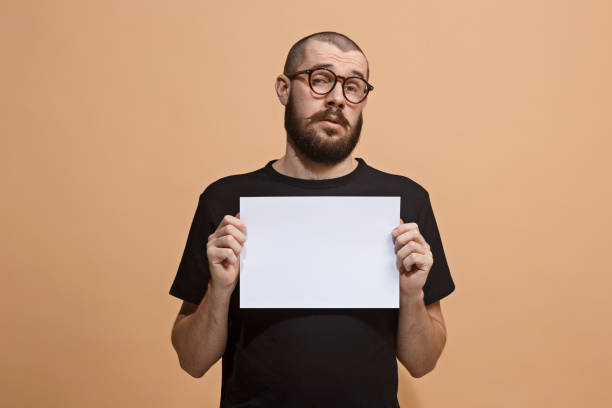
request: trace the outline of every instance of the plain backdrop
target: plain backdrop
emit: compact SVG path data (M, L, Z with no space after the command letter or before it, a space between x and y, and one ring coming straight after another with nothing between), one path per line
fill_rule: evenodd
M218 407L221 370L220 361L202 378L196 380L180 369L169 335L181 301L167 294L182 253L200 192L219 177L256 170L284 153L283 109L272 88L291 45L303 36L326 29L347 34L361 46L370 61L372 92L365 112L362 136L354 154L378 169L409 177L428 189L457 290L441 302L448 332L447 345L434 371L416 380L400 365L399 399L402 407L549 407L604 406L611 400L610 244L612 101L612 4L608 1L479 0L422 2L288 1L11 1L0 2L0 84L1 274L0 405L8 407Z

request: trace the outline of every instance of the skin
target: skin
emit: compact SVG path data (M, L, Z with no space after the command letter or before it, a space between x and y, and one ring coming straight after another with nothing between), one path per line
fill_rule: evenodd
M356 104L349 102L345 99L339 82L330 93L323 95L318 95L311 90L308 84L308 76L304 74L297 76L292 82L286 75L282 74L276 78L275 88L279 101L283 106L287 106L290 93L294 103L296 116L301 119L301 126L315 131L319 142L329 145L342 142L338 139L349 137L350 130L355 128L359 117L367 105L367 97L363 102ZM316 162L307 157L294 147L288 137L285 155L275 162L273 166L278 172L292 177L316 180L343 176L353 171L358 163L350 153L344 160L332 165ZM332 44L318 41L310 41L306 48L304 59L296 71L315 67L319 64L329 64L329 68L337 74L343 76L353 76L355 71L361 73L364 78L367 71L367 61L364 55L357 51L343 52ZM308 124L308 118L331 107L340 112L348 122L349 127L337 126L324 121L318 121ZM332 135L327 135L330 130L336 132Z
M401 225L392 230L392 235L394 238L396 256L396 264L400 273L400 290L402 295L411 298L418 298L424 285L433 262L432 252L429 245L420 233L416 223L412 223L404 224L400 217Z
M236 216L226 215L217 228L208 238L206 248L211 276L208 289L200 306L184 301L173 328L172 339L182 367L194 377L200 377L223 355L227 338L227 321L230 297L237 283L240 265L239 257L247 235L247 228L237 212ZM416 223L405 223L400 218L400 224L390 232L394 240L397 266L400 274L400 306L398 328L398 359L414 377L421 377L434 368L446 342L446 329L439 300L425 307L423 287L433 263L430 247L421 234ZM343 96L340 83L327 95L318 95L309 88L307 75L300 75L292 81L282 73L276 78L275 89L281 104L286 106L292 96L297 124L305 131L311 131L322 148L332 148L333 144L345 142L349 137L367 104L367 99L358 104L349 103ZM340 177L353 171L358 164L349 151L345 158L333 164L317 162L296 149L288 136L285 155L272 165L278 172L292 177L315 180ZM329 68L339 75L350 76L358 72L365 76L368 67L366 57L358 51L343 52L332 44L311 40L306 49L304 60L297 70L311 68L320 64L329 64ZM345 118L348 126L338 126L321 120L311 121L307 119L327 109L332 109Z
M446 342L446 328L439 300L426 306L423 301L424 297L423 287L433 263L433 258L429 245L421 234L416 223L404 223L400 217L400 225L393 229L391 233L394 240L398 268L400 272L400 308L398 328L398 360L407 368L411 375L418 378L433 370L441 354Z

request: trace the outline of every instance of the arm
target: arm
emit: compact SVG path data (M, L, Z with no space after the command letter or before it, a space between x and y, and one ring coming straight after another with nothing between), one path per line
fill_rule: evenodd
M185 301L175 321L172 331L171 338L172 344L178 355L180 366L192 376L198 378L203 376L215 362L221 358L226 348L228 331L228 322L230 299L238 280L240 266L239 257L242 247L246 239L246 225L239 218L239 212L235 216L225 215L215 231L208 236L206 247L206 256L210 278L202 299L199 305Z
M203 376L215 362L219 360L224 353L227 340L229 303L232 291L216 289L209 282L208 289L199 305L184 301L172 329L171 339L173 346L177 353L181 367L192 376L198 378Z
M446 342L446 330L439 300L425 307L423 300L423 292L420 297L410 299L406 296L401 296L397 337L398 359L408 370L412 376L416 378L421 377L433 370Z

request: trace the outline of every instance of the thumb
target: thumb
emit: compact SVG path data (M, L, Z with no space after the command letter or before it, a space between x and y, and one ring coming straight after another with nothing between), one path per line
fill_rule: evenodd
M239 211L236 215L237 218L240 218L240 213Z
M404 223L401 217L400 220L402 225Z

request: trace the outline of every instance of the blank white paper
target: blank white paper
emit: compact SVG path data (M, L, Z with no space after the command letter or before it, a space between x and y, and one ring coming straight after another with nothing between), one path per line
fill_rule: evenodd
M399 308L399 274L391 231L400 224L400 196L285 196L279 197L240 197L240 218L247 226L247 237L240 255L240 308Z

